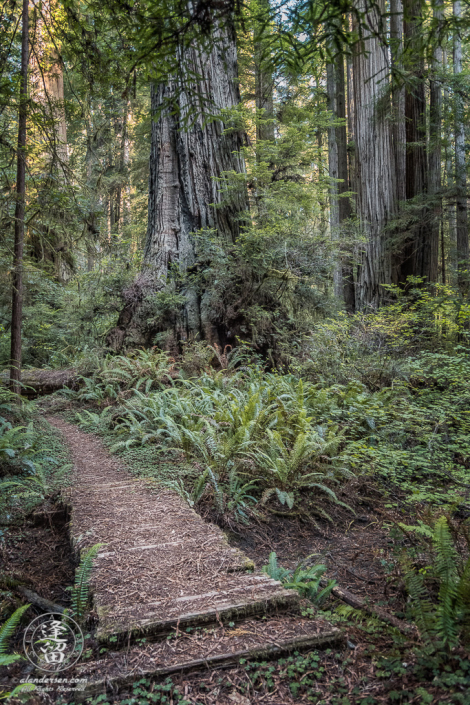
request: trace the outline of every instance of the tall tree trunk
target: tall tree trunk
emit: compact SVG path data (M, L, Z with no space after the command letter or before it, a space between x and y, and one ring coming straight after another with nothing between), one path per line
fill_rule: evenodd
M440 81L443 65L443 52L441 44L441 28L444 17L443 6L443 0L436 0L433 10L433 16L435 23L437 35L437 44L433 52L431 71L430 92L429 135L429 154L428 163L430 204L432 211L430 226L430 239L437 251L434 256L437 258L434 264L437 270L433 273L433 281L437 281L438 275L438 258L440 225L442 220L442 194L441 171L441 148L442 92Z
M127 171L129 160L128 135L128 122L129 100L126 98L123 103L121 122L121 130L119 150L119 163L118 168L119 174L119 178L116 190L115 203L116 201L116 219L119 229L127 222L127 215L125 199L126 186L128 177Z
M149 186L148 228L144 252L144 271L131 289L117 326L108 336L108 343L115 348L137 343L150 343L158 330L168 331L166 346L170 348L187 339L201 337L213 343L224 345L231 333L216 310L208 292L199 290L185 274L198 271L195 233L203 229L215 231L219 239L227 246L234 242L239 232L240 218L248 207L245 190L229 195L223 192L223 172L244 172L244 162L240 154L242 135L235 131L228 131L219 116L222 110L234 107L239 103L235 33L232 24L226 19L223 24L215 22L211 48L206 50L195 44L179 51L180 78L152 88L152 111L155 117L152 127ZM176 281L181 276L184 282L178 294L184 298L183 308L157 324L148 324L142 311L142 303L147 295L160 290L175 291Z
M330 224L332 235L335 239L341 240L341 226L351 215L351 207L349 199L341 196L349 190L346 117L346 102L344 64L344 54L340 51L332 62L327 65L327 88L329 107L335 118L343 120L343 124L330 126L328 133L329 174L331 180L330 189ZM335 294L344 300L346 310L353 311L355 306L353 272L350 257L342 256L334 275L335 279Z
M404 284L409 276L423 277L427 282L435 282L438 278L438 238L435 230L430 225L431 220L427 203L419 206L419 199L425 200L428 190L428 171L426 147L426 106L424 80L424 48L422 44L422 6L420 0L404 0L405 67L409 72L405 95L406 141L406 200L418 199L411 229L411 235L404 244L398 278L399 283Z
M454 179L455 175L453 165L453 149L451 144L449 144L449 140L444 140L445 173L447 229L449 242L448 251L448 257L449 265L447 274L447 278L452 286L457 286L457 272L458 268L457 259L456 232L455 184ZM448 83L445 83L443 93L443 106L451 106L450 93ZM447 49L443 50L443 63L447 74L449 71L449 59ZM446 126L451 125L448 119Z
M469 275L468 271L469 257L468 223L467 204L465 154L465 129L463 119L463 101L458 78L462 71L462 43L460 29L457 25L454 30L453 45L453 56L455 83L455 167L456 202L456 225L457 247L458 285L462 292L467 292L469 287ZM461 16L461 0L455 0L453 4L454 18L459 20Z
M26 179L27 103L28 94L29 26L29 0L23 0L22 17L21 73L18 119L17 166L16 194L12 288L11 348L10 363L10 389L15 393L20 394L22 351L22 319L23 297L23 256L25 217Z
M403 71L403 5L402 0L390 0L390 44L392 67L392 138L395 161L397 200L402 203L406 197L405 181L406 167L406 143L405 120L405 88L397 72Z
M254 39L255 96L256 110L262 111L261 120L257 120L256 131L256 140L274 140L275 134L273 118L274 114L274 105L273 94L274 90L273 69L269 46L267 41L270 10L269 0L259 0L260 13L256 23Z
M362 45L355 47L353 61L354 116L357 211L367 241L362 252L356 288L356 307L360 309L371 304L377 306L383 301L385 294L382 284L391 284L391 248L386 227L396 210L396 182L394 168L395 162L387 112L380 100L387 91L388 62L387 47L379 40L384 5L382 1L367 12L368 29L364 30ZM365 9L365 0L358 0L357 7L362 13Z
M47 202L48 216L64 221L68 216L58 207L51 206L48 197L50 190L64 188L66 181L66 171L68 159L66 118L64 100L64 81L63 64L53 30L57 7L55 0L45 0L41 3L33 3L32 10L30 78L30 95L41 107L44 121L39 139L45 145L42 157L44 161L43 172L53 172L53 178L42 180L43 189L39 193L38 202L45 210ZM31 236L31 241L33 256L40 260L45 260L53 264L56 276L59 281L69 280L74 268L72 249L64 234L51 226L50 222L46 225L38 222Z
M86 238L87 260L87 271L92 271L94 267L96 254L96 250L100 235L99 231L97 213L98 207L97 184L97 169L98 159L96 153L96 148L93 130L93 116L92 101L90 95L87 96L87 112L86 123L87 145L85 158L87 195L89 202L89 208L86 217Z
M45 97L49 104L49 113L53 121L55 141L55 155L60 163L60 174L68 159L67 142L67 132L66 119L64 107L64 80L62 64L58 56L57 48L53 47L50 52L48 58L48 65L44 74L44 81Z

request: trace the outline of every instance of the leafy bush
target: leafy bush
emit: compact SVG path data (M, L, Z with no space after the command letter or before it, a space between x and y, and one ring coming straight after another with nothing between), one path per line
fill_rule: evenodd
M256 479L244 483L233 469L230 473L226 482L220 482L218 478L210 468L206 469L195 481L192 488L189 492L181 479L162 482L162 485L177 492L190 506L194 506L205 500L209 500L219 520L226 524L230 525L232 520L238 523L249 524L250 506L256 503L257 499L251 494L257 486Z
M220 514L235 511L234 496L247 490L252 498L257 490L265 503L273 496L292 507L296 495L303 489L310 488L327 495L333 502L339 502L331 486L351 475L339 458L339 450L346 439L336 423L318 424L316 420L335 399L325 399L324 392L291 376L264 374L255 366L227 373L205 373L195 380L178 380L173 387L145 394L138 390L116 410L106 409L99 414L88 411L77 416L82 425L97 429L105 425L113 434L125 438L113 444L112 451L126 450L132 446L154 443L182 451L186 459L205 480L206 499L210 488ZM196 487L185 491L192 502L198 501L202 495Z

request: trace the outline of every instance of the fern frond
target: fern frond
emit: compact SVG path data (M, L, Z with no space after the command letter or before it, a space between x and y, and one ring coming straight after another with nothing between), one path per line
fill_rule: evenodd
M5 654L9 639L12 637L21 620L24 613L30 606L30 604L19 607L2 626L0 629L0 655Z
M82 556L79 567L77 569L75 579L75 583L72 589L71 594L72 609L78 621L83 621L88 603L89 597L89 584L94 560L99 551L105 544L100 543L93 546Z

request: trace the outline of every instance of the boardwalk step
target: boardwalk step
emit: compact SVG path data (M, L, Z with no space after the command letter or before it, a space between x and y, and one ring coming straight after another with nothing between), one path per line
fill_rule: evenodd
M245 621L230 629L219 626L213 629L194 630L191 634L178 632L170 639L137 647L80 666L78 676L87 680L86 689L80 693L80 700L133 683L136 679L158 677L186 671L236 666L241 658L254 659L274 658L289 652L328 647L343 642L344 638L342 631L321 620L312 620L290 615L274 616L267 621L253 619Z

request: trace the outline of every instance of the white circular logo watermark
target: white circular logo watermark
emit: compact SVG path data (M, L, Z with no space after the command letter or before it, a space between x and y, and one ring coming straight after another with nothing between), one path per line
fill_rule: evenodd
M28 626L25 632L23 642L25 654L30 662L40 670L55 673L68 669L77 663L83 651L84 643L83 634L78 624L68 615L57 613L46 613L35 618Z

